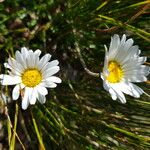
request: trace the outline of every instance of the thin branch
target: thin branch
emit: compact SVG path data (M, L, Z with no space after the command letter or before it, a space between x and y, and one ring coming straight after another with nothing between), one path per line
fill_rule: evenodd
M81 63L86 73L90 75L95 77L99 77L101 75L99 73L95 73L89 70L86 65L84 60L81 54L81 52L77 42L75 42L75 46L76 48L75 49L77 53Z
M145 6L140 9L140 11L139 11L129 19L126 23L129 23L130 21L130 23L134 21L136 19L141 15L144 14L145 11L150 8L150 4L146 4Z

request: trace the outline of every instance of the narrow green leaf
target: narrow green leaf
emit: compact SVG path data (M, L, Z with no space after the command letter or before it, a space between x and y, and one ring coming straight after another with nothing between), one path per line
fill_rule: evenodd
M32 118L32 119L35 131L40 145L40 150L45 150L45 147L43 141L42 136L39 131L37 124L32 113L31 112Z
M121 21L118 21L110 17L102 15L99 15L99 17L105 19L107 23L113 24L113 25L121 27L131 31L135 33L133 34L135 34L148 41L150 41L150 33L147 32L141 29L135 27L126 23L122 23Z
M9 150L15 150L16 136L15 135L17 126L18 116L18 105L16 104L15 114L14 125L13 131L14 131L10 142L10 146Z

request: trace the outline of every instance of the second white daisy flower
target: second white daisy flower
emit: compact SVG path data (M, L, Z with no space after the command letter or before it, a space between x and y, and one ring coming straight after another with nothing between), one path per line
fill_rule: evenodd
M126 99L123 93L127 94L136 98L139 98L142 93L144 93L144 91L139 87L132 83L133 82L143 82L147 80L146 76L148 76L150 69L150 67L143 65L142 64L146 61L147 57L140 57L139 55L141 51L139 49L137 45L133 46L133 41L131 38L127 40L126 39L126 35L123 35L121 39L120 39L118 35L114 35L111 39L110 47L108 52L106 45L105 47L106 51L105 55L105 59L103 71L101 74L101 78L103 79L103 83L104 89L108 91L110 94L113 100L119 99L122 103L126 103Z
M45 103L46 99L45 95L49 94L47 88L54 88L58 85L55 83L61 83L61 79L53 75L59 71L60 69L58 60L54 60L50 62L49 61L52 55L48 54L44 55L41 59L39 57L42 51L38 50L37 49L34 53L32 50L28 50L28 49L24 47L22 48L21 49L21 53L20 51L16 51L15 56L15 60L14 58L10 58L8 59L8 63L4 63L5 67L9 69L9 74L1 74L0 77L2 86L3 85L16 85L13 90L12 95L13 100L17 100L18 99L20 94L22 95L22 107L23 109L27 109L28 105L31 104L35 104L37 99L41 103Z

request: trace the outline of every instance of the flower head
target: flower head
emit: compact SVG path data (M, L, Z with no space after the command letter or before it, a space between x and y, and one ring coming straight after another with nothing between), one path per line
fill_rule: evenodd
M123 93L127 94L136 98L139 98L142 93L144 93L144 91L139 87L132 83L133 82L143 82L147 80L146 76L149 74L150 68L150 67L143 65L142 64L146 61L147 57L140 57L139 55L141 51L139 49L137 45L133 45L133 41L131 38L127 40L126 39L126 35L123 35L121 39L120 39L118 35L115 34L111 39L110 48L109 46L109 51L107 51L107 47L105 46L106 51L105 55L105 59L103 71L101 74L101 78L103 79L103 86L105 90L109 91L110 94L113 100L119 99L122 103L126 103L126 101L125 97Z
M21 49L21 53L20 51L16 51L15 55L15 59L10 57L8 60L8 63L4 63L4 66L9 69L9 74L1 74L0 77L2 86L3 85L15 85L14 90L13 88L12 96L13 100L18 100L20 93L22 97L22 108L26 110L30 102L31 105L35 104L37 99L40 103L45 103L46 99L45 95L49 94L47 88L54 88L58 85L55 83L61 83L61 79L53 75L59 71L60 69L58 60L54 60L50 62L49 61L51 57L51 55L50 54L46 54L40 59L39 57L42 51L38 50L37 49L34 53L32 50L28 50L28 49L24 47L22 48Z

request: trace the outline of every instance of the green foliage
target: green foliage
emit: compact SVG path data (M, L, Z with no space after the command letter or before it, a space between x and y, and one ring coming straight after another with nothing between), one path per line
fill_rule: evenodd
M150 100L144 95L138 99L134 99L128 96L126 105L112 100L107 92L102 88L102 82L100 78L94 78L86 74L80 63L75 47L75 43L78 43L84 59L89 69L99 73L102 69L104 57L104 44L109 45L111 36L116 33L121 35L125 33L130 37L134 38L135 44L139 45L143 55L150 56L149 48L150 36L149 31L150 17L148 13L149 5L149 1L125 0L107 0L105 1L99 0L28 0L24 1L20 0L6 0L0 3L0 47L1 53L0 57L1 67L0 71L4 73L3 64L9 55L13 56L16 50L24 46L34 49L41 49L43 53L47 52L53 55L53 59L59 59L61 67L60 77L64 82L53 90L49 89L49 93L45 106L38 103L24 111L20 108L21 99L7 104L8 112L6 114L14 124L10 127L10 120L7 121L8 131L8 139L2 140L8 143L10 149L36 149L45 149L52 150L58 149L77 150L81 149L86 150L104 149L117 150L136 149L146 150L150 149L150 106ZM140 86L149 94L149 84L145 83ZM11 97L12 88L8 90L2 89ZM7 144L4 144L4 147L8 148ZM17 102L18 106L14 107ZM5 119L3 119L5 127Z

